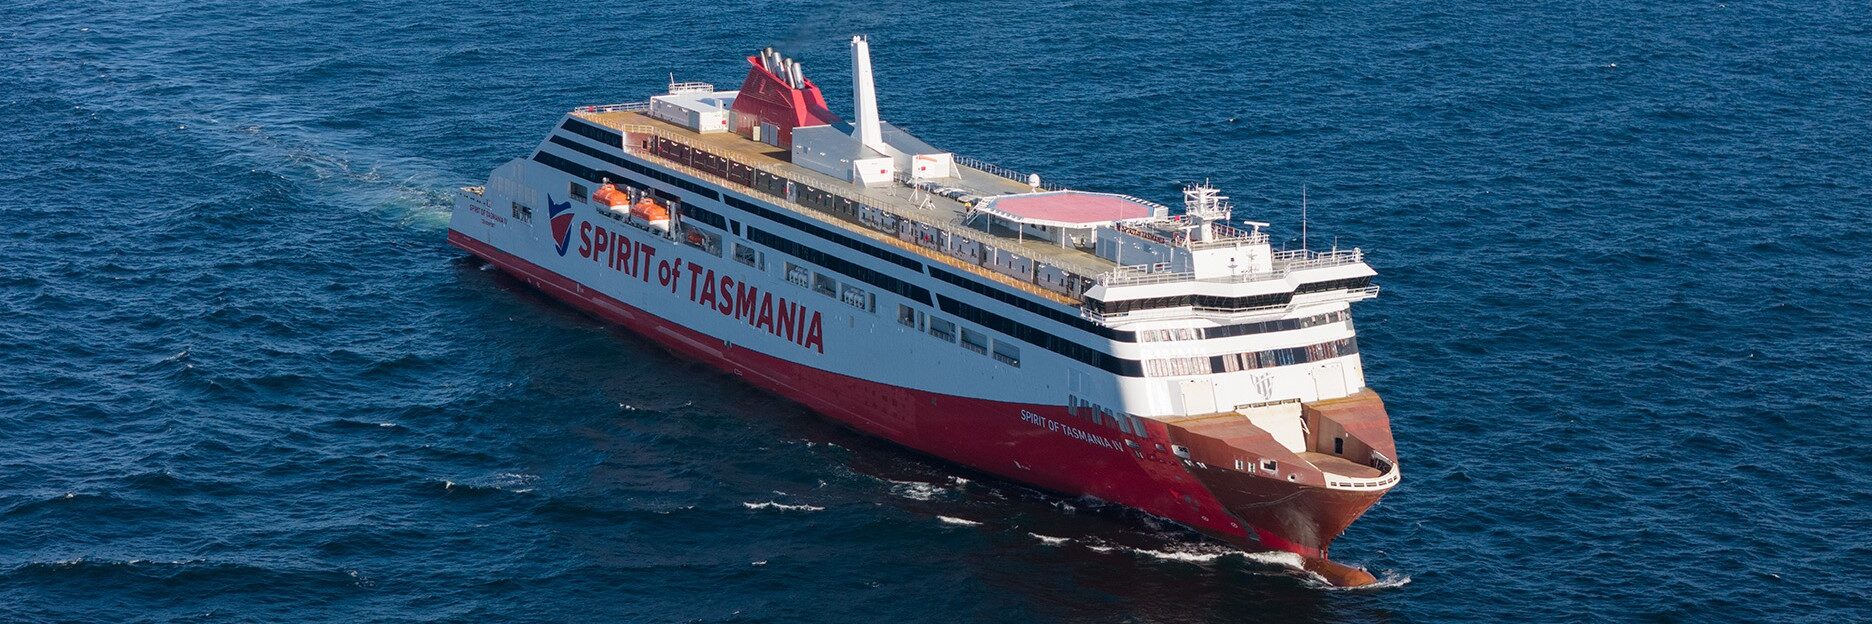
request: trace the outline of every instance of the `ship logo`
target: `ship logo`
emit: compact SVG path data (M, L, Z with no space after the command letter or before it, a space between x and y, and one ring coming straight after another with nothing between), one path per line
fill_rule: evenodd
M575 215L571 211L572 205L569 200L563 203L554 203L549 194L547 195L551 230L557 253L561 256L565 255L569 247L572 221Z

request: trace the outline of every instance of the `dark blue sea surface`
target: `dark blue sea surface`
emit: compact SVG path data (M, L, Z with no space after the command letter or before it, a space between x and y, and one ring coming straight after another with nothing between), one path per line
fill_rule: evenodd
M1864 2L1321 2L755 3L422 1L81 2L8 0L0 8L0 621L1237 622L1649 621L1843 622L1872 620L1872 116L1872 6ZM1308 192L1311 245L1365 248L1385 290L1356 310L1369 382L1388 399L1406 477L1333 551L1391 581L1376 590L1323 590L1275 563L1094 502L1046 496L867 439L548 300L444 243L450 193L532 147L571 106L644 99L675 77L738 84L745 54L769 44L798 55L841 111L848 106L847 35L871 34L883 115L936 144L1078 187L1176 201L1178 184L1209 178L1297 247L1302 187Z

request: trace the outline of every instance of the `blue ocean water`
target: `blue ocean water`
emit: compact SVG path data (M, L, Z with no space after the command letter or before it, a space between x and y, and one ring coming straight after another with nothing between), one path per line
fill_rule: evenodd
M134 622L311 621L1066 621L1083 622L1368 621L1872 621L1872 294L1865 282L1872 229L1872 7L1863 2L1175 3L570 3L439 0L83 3L11 0L0 12L0 510L0 620ZM1336 545L1335 556L1391 579L1382 589L1330 592L1267 563L1122 511L1031 492L866 439L578 314L484 268L444 242L448 194L531 147L570 106L642 99L670 78L739 82L744 54L770 44L795 54L844 110L847 34L872 34L883 115L936 144L1080 187L1174 200L1179 183L1209 178L1297 246L1301 188L1309 194L1310 244L1367 249L1385 291L1357 311L1369 377L1390 404L1406 480Z

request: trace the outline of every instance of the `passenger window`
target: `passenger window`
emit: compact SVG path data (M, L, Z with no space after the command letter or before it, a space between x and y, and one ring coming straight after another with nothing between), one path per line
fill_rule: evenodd
M841 289L839 299L848 305L869 312L874 310L874 298L870 294L859 288L846 284Z
M998 361L1016 367L1020 367L1020 351L1019 347L1002 340L994 340L993 358Z
M953 322L943 319L935 317L929 317L929 331L931 335L952 343L956 341L956 327Z
M975 352L985 354L987 353L987 338L984 334L964 327L961 331L961 341L964 347Z
M751 246L737 242L734 246L734 254L736 260L748 266L765 271L764 255Z
M837 280L824 273L814 273L813 280L812 290L828 297L836 297L838 290Z

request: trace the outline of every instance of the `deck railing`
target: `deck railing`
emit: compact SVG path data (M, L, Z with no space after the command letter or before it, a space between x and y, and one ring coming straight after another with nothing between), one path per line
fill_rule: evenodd
M621 112L637 112L648 111L650 108L650 101L634 102L586 106L578 108L579 112L598 113Z
M1165 262L1153 265L1126 265L1102 274L1097 279L1098 283L1108 286L1128 286L1186 281L1198 281L1214 283L1242 283L1284 278L1295 271L1362 263L1363 259L1362 249L1355 248L1351 250L1337 250L1326 252L1303 250L1273 251L1273 270L1265 272L1243 273L1227 276L1197 279L1192 271L1171 271Z
M1032 174L1025 174L1016 170L991 163L978 159L962 155L952 155L953 161L957 164L965 166L1026 185L1032 181ZM1055 191L1068 190L1064 186L1041 179L1040 190Z

